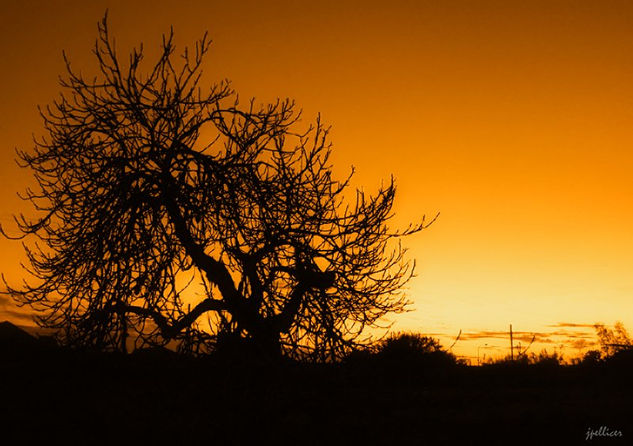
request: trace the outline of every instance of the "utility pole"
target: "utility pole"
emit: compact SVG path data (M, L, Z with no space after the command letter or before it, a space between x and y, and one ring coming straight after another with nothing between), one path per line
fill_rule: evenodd
M513 355L513 339L512 324L510 324L510 335L511 353L511 361L513 361L514 360Z

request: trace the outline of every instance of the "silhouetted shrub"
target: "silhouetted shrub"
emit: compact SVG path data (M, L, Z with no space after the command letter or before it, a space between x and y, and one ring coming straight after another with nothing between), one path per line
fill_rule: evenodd
M366 346L360 345L348 353L343 362L348 363L364 363L373 359L376 355L377 345L372 345Z
M454 365L458 363L456 357L451 353L445 350L437 339L417 333L405 332L393 334L381 341L376 348L376 356L381 359L388 361L423 363L428 365L441 366Z
M384 355L396 355L425 354L436 352L441 350L441 344L436 339L416 333L408 333L405 332L393 334L383 340L380 345L378 351Z
M527 354L519 354L514 357L508 355L499 359L491 359L485 362L484 365L491 366L489 365L498 366L530 366L553 367L561 365L565 362L563 355L555 352L550 354L547 350L543 350L537 354L533 353Z
M594 325L602 353L604 358L610 357L621 351L633 349L633 342L623 324L619 321L614 324L614 329L607 328L604 324L598 323L594 324Z
M578 363L580 365L587 366L591 366L596 365L602 362L602 355L600 351L596 350L588 350L583 356Z
M563 355L560 353L548 353L547 350L543 350L538 354L532 353L529 358L529 363L534 365L548 367L553 367L563 365L565 361Z
M629 369L633 368L633 347L628 349L620 349L605 359L606 363L611 366L623 369Z
M501 358L488 358L484 361L482 365L487 366L506 366L529 365L529 359L528 355L518 355L514 357L508 355Z
M33 356L39 356L53 351L58 347L50 337L43 336L39 337L34 337L23 329L7 321L0 322L0 356L7 358L10 357L25 358Z

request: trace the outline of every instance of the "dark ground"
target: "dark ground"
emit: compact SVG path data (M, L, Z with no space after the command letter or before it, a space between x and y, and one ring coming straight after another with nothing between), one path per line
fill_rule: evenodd
M470 444L503 445L526 444L633 444L633 391L631 363L587 366L434 366L418 362L359 360L341 365L312 366L292 364L278 365L229 361L216 358L186 359L164 354L131 355L91 354L50 349L33 353L6 355L0 362L0 425L4 444L46 444L60 441L66 444L170 443L175 444L410 444L417 445ZM607 432L621 431L623 437L586 437L588 429L599 430L603 425Z

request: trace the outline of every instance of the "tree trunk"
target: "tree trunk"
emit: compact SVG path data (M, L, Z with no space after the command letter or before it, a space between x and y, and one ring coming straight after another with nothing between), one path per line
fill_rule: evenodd
M262 328L250 334L251 339L250 341L253 354L267 361L278 362L282 357L282 352L280 340L280 333L270 329L271 328Z

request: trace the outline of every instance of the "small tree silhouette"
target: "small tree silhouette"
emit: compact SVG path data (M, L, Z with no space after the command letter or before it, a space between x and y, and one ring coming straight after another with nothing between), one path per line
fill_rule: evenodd
M399 332L392 334L384 339L377 345L376 352L378 357L390 361L396 362L401 364L412 363L421 363L438 366L447 365L454 365L458 363L457 358L451 353L445 350L437 339L413 332Z
M598 364L603 360L602 355L600 351L596 350L590 350L585 352L580 360L576 361L577 364L586 365L594 365Z
M386 355L396 355L394 356L406 355L427 354L442 351L442 347L438 340L428 336L424 336L418 333L402 332L392 334L383 340L380 344L378 349L381 354Z
M617 321L614 325L613 330L600 323L593 324L595 328L603 358L607 358L612 357L620 352L629 351L633 348L633 342L622 322Z
M359 190L348 196L350 176L341 181L333 179L327 129L319 119L305 131L294 130L301 114L289 99L258 107L251 101L242 108L227 81L203 91L199 84L203 60L210 44L205 34L192 51L185 49L180 63L174 59L173 32L163 38L160 58L144 75L141 71L143 48L133 50L127 63L120 59L109 36L106 16L99 24L95 50L100 74L90 81L74 71L65 55L68 75L60 82L66 93L41 113L48 136L36 141L33 152L17 151L22 166L32 169L39 188L23 197L42 213L34 220L18 217L19 237L34 236L40 243L26 248L32 281L25 281L22 287L7 287L20 304L29 304L39 311L38 324L58 329L61 342L105 349L122 349L175 342L181 350L195 351L220 339L243 339L270 355L284 354L319 360L338 358L360 341L364 327L376 324L386 313L403 311L408 303L401 290L415 270L397 239L417 232L429 225L424 220L399 232L388 227L396 190L393 178L372 197Z

